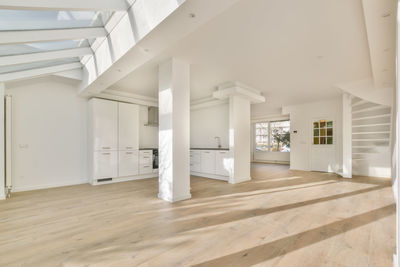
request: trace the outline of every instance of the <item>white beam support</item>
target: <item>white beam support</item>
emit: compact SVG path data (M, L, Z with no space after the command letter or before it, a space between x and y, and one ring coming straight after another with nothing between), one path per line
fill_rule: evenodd
M347 93L343 93L342 100L343 109L342 110L343 114L342 115L342 124L343 122L342 131L343 131L342 136L343 142L342 140L343 147L342 149L343 155L342 178L352 178L352 114L351 99L351 95Z
M5 108L4 103L5 103L4 99L5 93L5 84L0 82L0 111L1 109L0 116L0 200L4 200L6 196L5 193L5 116L4 112Z
M14 44L21 43L42 42L64 40L72 40L94 38L99 37L103 37L107 36L107 31L102 27L94 27L92 28L86 28L64 29L42 30L13 31L4 31L0 32L0 44Z
M67 58L83 56L92 54L91 48L87 47L83 47L79 48L61 50L44 52L27 54L23 54L7 56L0 56L0 66L14 65L19 64L31 63L33 62L50 60L54 59Z
M51 74L64 71L83 68L82 67L81 63L77 62L78 63L74 63L58 65L49 67L33 69L29 70L22 71L3 74L0 74L0 83L3 82L11 81L16 80L20 80L34 77L39 76Z
M89 10L106 11L108 10L113 11L128 10L129 4L124 0L60 0L0 0L0 9L27 10L59 10L82 11L91 11Z
M159 192L158 197L169 202L173 202L191 198L190 189L190 156L189 154L190 146L190 72L189 65L175 59L171 59L159 65Z

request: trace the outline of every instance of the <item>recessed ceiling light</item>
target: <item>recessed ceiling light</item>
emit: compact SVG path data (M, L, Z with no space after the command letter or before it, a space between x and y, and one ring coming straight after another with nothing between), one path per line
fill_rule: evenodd
M189 17L191 18L195 18L196 16L196 14L194 13L189 13Z
M382 14L381 17L385 18L391 16L391 13L390 12L386 12Z
M121 69L117 69L117 72L122 72L122 70Z

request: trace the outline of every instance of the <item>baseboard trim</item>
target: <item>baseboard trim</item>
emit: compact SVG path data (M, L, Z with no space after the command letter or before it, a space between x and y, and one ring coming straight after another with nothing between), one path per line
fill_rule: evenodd
M242 179L239 180L231 181L231 178L228 182L231 184L237 184L249 181L251 180L251 177Z
M185 195L172 198L164 196L162 196L159 192L158 197L159 198L168 202L172 203L180 201L186 200L191 198L191 194L189 194Z
M191 172L190 175L195 176L206 178L217 179L217 180L228 181L229 177L225 176L216 175L212 174L201 173L197 172Z
M286 165L290 165L290 162L286 161L271 161L265 160L267 161L261 160L255 160L251 161L251 163L255 163L268 164L273 164Z
M52 188L68 186L83 184L87 184L89 182L86 180L79 180L77 181L71 181L62 183L48 184L31 186L21 187L16 187L12 189L12 192L20 192L38 190Z

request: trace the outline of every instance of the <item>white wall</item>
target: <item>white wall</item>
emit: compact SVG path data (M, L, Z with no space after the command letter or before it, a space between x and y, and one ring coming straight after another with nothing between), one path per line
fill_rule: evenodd
M87 172L86 168L87 156L87 145L86 141L87 133L87 100L77 96L76 85L72 84L61 78L51 78L47 77L6 85L6 93L12 95L13 99L13 185L13 191L21 191L83 183L87 183Z
M190 146L193 148L213 148L217 147L217 142L214 137L218 136L221 137L221 143L222 147L227 148L229 147L229 104L226 103L221 105L213 106L201 109L191 110L190 119Z
M139 122L140 126L139 131L139 147L142 148L158 148L158 127L154 126L145 126L146 123L147 125L148 119L148 107L146 106L140 106L139 111Z
M334 130L335 161L331 165L335 172L340 172L342 164L342 100L340 96L331 100L308 103L284 107L282 112L285 114L290 114L291 128L291 141L290 164L290 169L301 170L311 170L311 156L312 134L312 119L319 119L325 117L334 119L334 124L336 128ZM294 134L293 131L297 131L297 134Z

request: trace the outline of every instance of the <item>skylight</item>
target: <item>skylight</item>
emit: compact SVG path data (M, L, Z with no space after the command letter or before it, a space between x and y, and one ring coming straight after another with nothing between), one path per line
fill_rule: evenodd
M103 35L94 35L89 39L81 39L84 34L78 34L74 37L74 31L71 35L71 30L94 29L103 28L103 32L106 34L104 27L115 12L114 10L97 11L95 6L92 11L88 11L91 5L87 5L85 11L70 10L48 10L45 6L42 11L35 7L31 11L29 7L19 10L0 9L0 35L2 32L16 36L23 36L22 39L11 40L3 37L0 46L0 74L12 73L35 68L40 68L80 61L84 55L90 55L92 52L88 49L97 37ZM53 35L52 30L58 30L58 34L66 32L66 40L48 42L53 38L45 38ZM21 58L15 61L15 58L21 55L30 57L24 64L16 64L21 62ZM33 31L40 31L40 37L30 41L25 36L37 36ZM52 40L59 40L64 38L55 38ZM36 42L39 38L44 41ZM62 5L62 2L55 4ZM34 60L30 55L34 55ZM59 55L56 51L60 51Z

